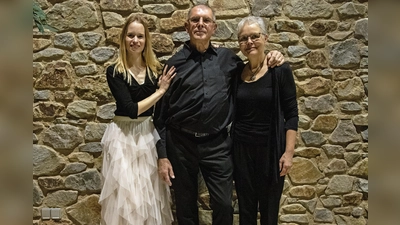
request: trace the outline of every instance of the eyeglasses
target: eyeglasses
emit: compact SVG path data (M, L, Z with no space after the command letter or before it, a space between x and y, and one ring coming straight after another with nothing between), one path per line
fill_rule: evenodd
M238 40L240 44L245 44L247 43L249 38L250 38L252 42L257 41L263 33L255 33L253 34L240 36L239 35Z
M215 22L212 19L208 17L192 17L192 18L189 19L189 22L193 24L197 24L196 25L200 22L200 19L202 18L202 20L203 24L208 25L209 25Z

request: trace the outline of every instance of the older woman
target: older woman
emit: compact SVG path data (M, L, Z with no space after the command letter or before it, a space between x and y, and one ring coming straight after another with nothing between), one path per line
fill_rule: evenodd
M296 96L296 88L291 69L287 63L270 69L266 63L265 45L268 38L263 20L259 17L250 16L241 20L238 26L238 39L241 52L248 58L248 62L245 66L238 80L235 98L235 114L232 132L233 138L233 143L235 174L235 182L239 204L240 225L257 224L257 214L259 209L261 217L261 225L276 225L278 221L279 205L285 177L292 165L298 122L298 112Z

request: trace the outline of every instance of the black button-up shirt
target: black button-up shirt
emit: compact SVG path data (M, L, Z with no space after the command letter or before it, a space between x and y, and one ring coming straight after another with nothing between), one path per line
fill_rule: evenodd
M169 66L175 66L177 74L169 88L161 100L157 103L154 122L162 140L157 145L159 158L167 158L165 146L165 131L166 127L181 128L195 132L206 133L217 133L223 129L231 122L233 109L232 99L233 77L239 75L243 66L242 60L232 51L226 48L215 48L211 45L204 53L200 53L186 42L183 48L168 60L166 64Z

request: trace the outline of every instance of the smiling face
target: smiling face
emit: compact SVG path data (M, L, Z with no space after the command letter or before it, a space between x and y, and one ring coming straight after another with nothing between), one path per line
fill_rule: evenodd
M205 6L197 6L191 9L190 15L187 22L185 24L185 28L188 33L190 37L191 42L195 43L198 42L209 42L217 27L216 23L213 19L213 13L211 9Z
M146 36L145 35L145 30L144 25L136 21L134 21L128 25L126 34L125 39L125 43L127 54L131 55L132 54L141 54L143 51L145 47Z
M257 23L245 23L239 33L238 38L240 49L243 55L247 57L257 55L257 56L262 55L265 49L265 45L267 41L267 35L262 33L263 32Z

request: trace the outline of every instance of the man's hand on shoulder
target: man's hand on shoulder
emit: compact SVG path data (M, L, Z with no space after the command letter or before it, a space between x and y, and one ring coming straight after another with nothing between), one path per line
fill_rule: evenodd
M275 66L279 66L283 64L285 62L284 57L282 53L276 50L273 50L267 53L266 57L268 67L274 68Z

